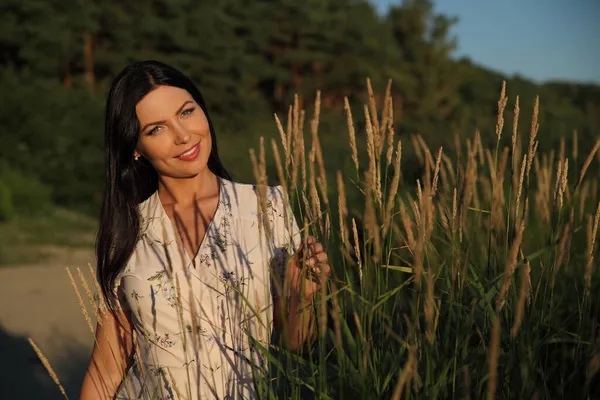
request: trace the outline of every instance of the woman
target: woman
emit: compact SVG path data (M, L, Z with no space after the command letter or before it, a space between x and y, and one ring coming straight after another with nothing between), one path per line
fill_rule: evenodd
M96 330L96 340L81 391L81 399L141 398L145 399L198 398L215 399L251 398L256 396L252 372L266 372L256 343L268 347L272 325L290 350L298 349L312 333L310 321L311 299L330 270L323 247L312 237L301 243L297 225L290 209L285 206L281 186L264 188L233 182L219 160L215 133L200 92L182 73L160 62L144 61L127 66L114 80L107 100L105 135L107 174L97 244L98 277L106 303Z

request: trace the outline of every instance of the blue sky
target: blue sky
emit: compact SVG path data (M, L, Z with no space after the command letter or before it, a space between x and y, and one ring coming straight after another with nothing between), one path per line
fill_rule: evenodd
M475 62L482 65L511 75L516 73L539 82L550 80L565 80L600 83L600 0L435 0L435 11L457 17L459 21L452 32L458 39L457 56L467 56ZM383 15L391 4L400 4L401 0L371 0Z

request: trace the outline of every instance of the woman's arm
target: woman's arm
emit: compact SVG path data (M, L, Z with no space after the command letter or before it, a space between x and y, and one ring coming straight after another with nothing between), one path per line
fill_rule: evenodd
M331 268L328 263L328 259L322 245L312 236L307 236L307 243L302 243L290 260L285 270L284 287L288 285L290 290L284 290L288 296L274 296L274 328L283 335L284 343L288 349L295 351L302 347L308 338L314 334L314 307L313 303L314 297L330 274ZM305 271L306 267L311 271Z
M313 335L313 308L311 298L306 298L302 299L299 295L293 294L288 297L276 297L274 303L274 324L275 330L281 334L284 340L285 346L292 351L296 351L303 346L307 339Z
M102 316L102 323L98 323L96 329L95 342L87 371L84 378L80 394L80 400L96 400L113 399L133 359L133 330L128 311L119 310L114 314L108 311Z

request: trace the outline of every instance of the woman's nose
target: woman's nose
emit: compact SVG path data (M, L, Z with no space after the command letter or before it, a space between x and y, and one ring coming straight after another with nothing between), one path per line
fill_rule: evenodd
M175 137L175 141L179 144L184 144L190 141L190 135L189 133L180 123L176 123L174 127Z

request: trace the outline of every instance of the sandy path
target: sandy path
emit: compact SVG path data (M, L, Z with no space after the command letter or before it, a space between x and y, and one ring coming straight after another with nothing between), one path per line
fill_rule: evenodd
M84 319L76 296L65 269L69 267L77 279L76 267L80 267L90 282L87 263L93 261L93 254L88 250L68 250L55 259L49 260L46 265L28 265L12 267L0 267L0 360L0 398L13 399L50 399L61 398L60 392L51 381L28 343L27 338L31 337L50 361L64 385L70 398L77 398L80 383L86 368L93 341L93 337Z

